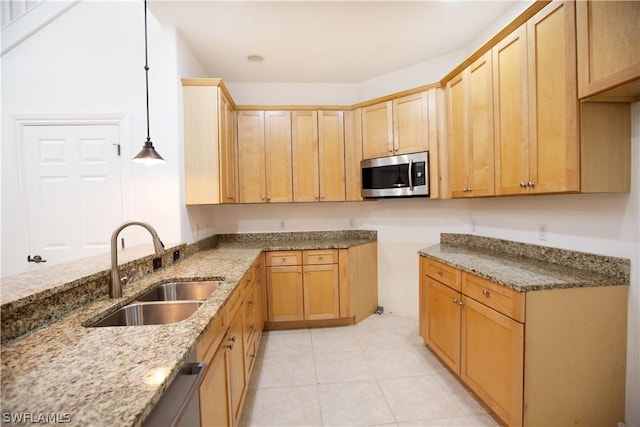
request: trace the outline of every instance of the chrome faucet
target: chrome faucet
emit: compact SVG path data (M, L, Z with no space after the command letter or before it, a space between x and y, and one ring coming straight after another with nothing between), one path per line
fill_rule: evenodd
M125 228L131 225L138 225L148 230L153 239L155 254L160 255L164 254L164 246L154 228L150 225L146 223L138 221L127 221L116 228L111 237L111 280L109 292L110 298L117 298L122 296L122 280L118 271L117 246L117 239L120 232Z

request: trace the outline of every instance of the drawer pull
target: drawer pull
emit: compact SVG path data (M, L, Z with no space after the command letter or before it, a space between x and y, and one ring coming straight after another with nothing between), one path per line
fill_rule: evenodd
M464 305L464 301L463 303L462 301L457 299L453 299L453 303L459 305L459 306L463 306Z
M437 274L440 276L444 275L443 274L443 271L441 270L437 270Z
M282 262L285 262L286 261L286 257L282 257Z
M491 296L490 295L490 292L488 290L484 289L483 291L482 289L482 294L487 297Z

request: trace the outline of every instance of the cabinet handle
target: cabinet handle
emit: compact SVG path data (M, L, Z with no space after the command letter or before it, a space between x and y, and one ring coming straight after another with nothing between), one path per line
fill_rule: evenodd
M527 184L528 187L534 187L535 185L535 183L531 181L530 180Z
M282 261L285 262L286 261L286 257L282 257Z
M519 184L521 188L525 188L527 187L527 183L523 182L519 182L521 183Z
M453 303L459 305L459 306L463 306L464 304L461 300L455 299L453 299Z
M323 199L326 197L323 195L321 195L320 198Z
M393 151L391 147L390 149L389 147L388 152L392 152Z
M484 289L483 291L482 289L482 294L487 297L491 296L490 295L490 292L488 290Z
M320 255L318 259L321 260L324 258L321 256Z
M231 342L235 342L236 340L236 336L232 336L230 339Z
M228 344L225 347L230 350L233 350L234 344L232 343Z
M272 196L267 196L267 201L270 201L271 197Z
M261 196L261 199L264 200L265 200L265 196Z
M443 274L443 271L441 270L437 270L437 274L440 276L444 275Z

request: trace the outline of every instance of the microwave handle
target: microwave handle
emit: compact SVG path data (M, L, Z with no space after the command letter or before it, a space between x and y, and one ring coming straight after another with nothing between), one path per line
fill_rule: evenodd
M413 179L412 174L413 160L411 159L409 159L408 174L408 176L410 191L413 191Z

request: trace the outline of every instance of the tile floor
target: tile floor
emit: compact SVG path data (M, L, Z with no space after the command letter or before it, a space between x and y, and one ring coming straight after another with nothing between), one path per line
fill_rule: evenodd
M386 314L371 316L356 326L265 332L247 393L240 426L499 426L496 422L468 391L462 387L420 341L416 320Z

